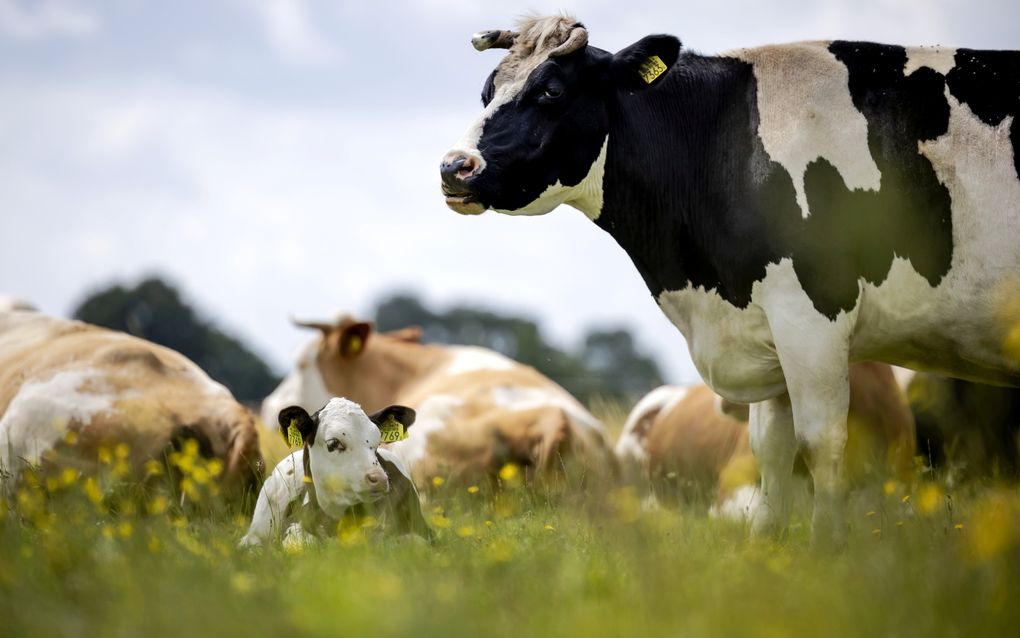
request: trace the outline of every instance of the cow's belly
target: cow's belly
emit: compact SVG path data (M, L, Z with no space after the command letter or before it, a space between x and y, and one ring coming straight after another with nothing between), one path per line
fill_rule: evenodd
M904 260L896 258L888 278L881 285L863 284L858 318L851 343L851 357L856 360L877 360L917 369L930 370L990 383L1020 385L1020 269L1011 274L1008 269L988 268L988 255L981 261L968 261L961 257L945 277L934 289Z
M663 291L658 300L661 309L686 338L692 359L703 380L717 393L730 400L742 403L756 402L777 396L785 391L785 383L765 313L755 303L741 310L726 301L713 291L688 288L680 291Z

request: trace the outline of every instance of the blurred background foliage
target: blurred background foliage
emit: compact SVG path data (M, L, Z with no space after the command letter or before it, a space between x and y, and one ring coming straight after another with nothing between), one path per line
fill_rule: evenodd
M630 330L622 326L588 328L578 343L565 349L547 341L539 324L533 319L466 303L439 310L427 307L414 292L402 291L382 297L375 305L375 322L381 331L420 325L425 343L474 345L489 348L540 370L585 403L597 398L630 403L663 382L661 370L653 355L640 351ZM211 377L227 386L239 401L256 404L279 383L280 375L244 342L193 307L175 286L159 276L150 276L133 287L115 283L89 293L73 312L74 318L141 337L181 352L202 367Z

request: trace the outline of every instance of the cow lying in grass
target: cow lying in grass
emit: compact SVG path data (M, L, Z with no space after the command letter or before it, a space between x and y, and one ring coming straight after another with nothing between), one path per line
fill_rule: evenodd
M726 516L740 518L753 513L759 499L758 468L753 456L749 439L747 407L727 402L703 385L693 387L665 386L655 389L640 401L630 413L615 450L626 481L634 486L649 487L655 496L680 496L688 499L708 496L716 502L714 510ZM887 364L855 363L850 368L850 399L846 453L848 476L854 486L875 486L890 478L908 482L912 472L915 447L914 423L904 395Z
M423 518L417 490L403 462L389 450L379 447L382 438L398 439L415 420L414 410L401 406L390 406L369 416L354 402L341 398L334 398L311 416L302 407L292 406L281 411L278 418L281 430L288 440L303 446L280 462L262 487L250 527L241 545L258 545L272 538L285 535L285 542L334 533L345 518L364 523L370 515L383 529L400 534L415 534L431 541L432 533Z
M75 321L62 320L25 310L0 311L0 485L9 490L28 467L47 475L60 468L93 473L106 469L123 479L140 480L153 475L152 464L185 448L188 461L177 469L186 474L200 471L200 482L235 495L254 486L261 461L253 415L233 398L225 387L209 378L198 366L179 353L135 337Z

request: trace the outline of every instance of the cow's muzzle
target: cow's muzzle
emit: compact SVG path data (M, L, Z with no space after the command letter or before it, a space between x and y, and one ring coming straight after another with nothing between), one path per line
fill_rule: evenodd
M449 208L461 214L477 215L485 211L487 207L472 193L467 181L475 175L481 165L481 161L472 155L468 154L453 152L444 157L440 166L440 171L442 182L442 190Z

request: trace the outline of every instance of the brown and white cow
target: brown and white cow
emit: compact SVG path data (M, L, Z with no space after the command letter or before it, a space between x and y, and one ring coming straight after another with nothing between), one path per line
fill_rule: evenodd
M126 475L141 477L146 460L158 459L188 438L197 440L202 456L222 460L223 469L219 479L223 488L243 488L253 486L260 457L253 415L236 401L226 388L210 379L199 367L179 353L136 337L75 321L61 320L30 311L0 312L0 468L12 483L28 465L45 471L59 465L93 471L97 467L100 448L128 447Z
M646 395L630 413L616 447L616 453L626 480L633 485L650 487L653 494L663 494L674 490L688 496L716 492L716 511L728 517L746 517L757 504L759 472L752 453L747 422L747 407L725 401L704 384L691 387L663 386ZM867 362L851 365L849 379L851 392L848 420L847 471L853 485L873 485L891 477L903 481L910 480L915 448L915 425L905 397L888 365Z
M494 475L507 462L522 466L528 479L559 474L566 466L586 477L605 476L612 467L612 456L602 424L565 390L535 370L491 350L478 347L422 344L418 328L379 333L368 323L344 317L333 323L299 323L320 332L301 352L292 371L262 405L263 422L273 425L284 406L295 405L315 411L333 396L343 396L374 412L394 403L409 406L417 412L417 421L406 440L391 444L391 449L407 464L417 485L427 488L434 477L461 482L474 482Z

